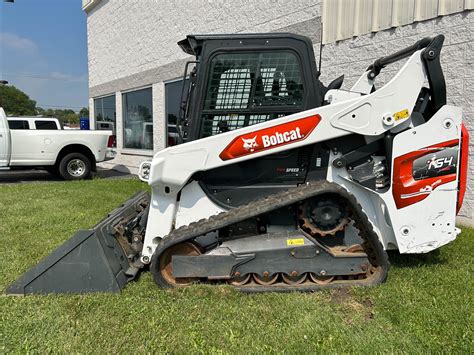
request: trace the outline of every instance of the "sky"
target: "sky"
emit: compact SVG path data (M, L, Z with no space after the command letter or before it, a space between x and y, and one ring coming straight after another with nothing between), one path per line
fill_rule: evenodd
M82 4L81 0L17 0L13 3L6 3L0 0L0 80L6 80L29 95L42 108L70 108L76 111L88 105L87 48L86 15L81 8Z

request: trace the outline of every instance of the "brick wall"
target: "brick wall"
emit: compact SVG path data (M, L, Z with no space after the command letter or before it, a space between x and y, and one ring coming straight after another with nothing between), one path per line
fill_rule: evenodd
M236 0L231 1L215 0L182 0L178 1L156 0L106 1L102 0L88 15L87 23L88 31L89 84L90 87L186 58L186 54L181 51L176 44L188 34L207 33L266 32L320 16L320 0L299 0L285 1L263 0L256 1Z
M307 20L320 19L320 0L299 0L285 1L265 0L255 1L237 0L233 1L215 0L183 0L177 1L155 0L129 0L125 1L101 0L87 13L89 87L91 97L106 95L116 93L117 124L117 140L118 154L116 159L102 164L120 170L126 170L136 173L138 165L143 161L152 157L128 152L122 148L122 114L121 97L122 91L145 86L152 87L153 92L154 142L154 152L164 148L166 140L164 86L163 81L181 77L184 69L184 60L190 57L180 50L176 43L188 34L209 33L269 32L296 24L315 25ZM93 100L89 108L93 113Z
M323 47L322 74L321 79L326 84L341 74L345 74L345 78L343 88L349 89L368 66L377 58L389 54L412 44L422 37L444 34L446 38L441 55L441 61L446 80L448 104L462 107L464 112L464 120L468 128L471 137L469 165L468 186L460 216L461 222L474 225L474 86L474 11L466 11L461 13L446 16L405 26L360 36L350 39L328 44ZM399 70L405 61L401 61L385 68L377 79L379 85L383 84ZM315 53L319 52L319 45L315 45Z

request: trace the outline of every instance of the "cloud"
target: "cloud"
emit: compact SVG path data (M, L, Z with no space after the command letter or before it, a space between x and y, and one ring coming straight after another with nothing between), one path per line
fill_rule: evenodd
M19 36L13 33L4 32L0 32L0 46L25 52L32 53L38 51L38 46L31 40L27 38Z
M69 68L65 69L55 63L55 67L42 52L42 48L30 39L13 33L0 31L0 79L8 80L10 85L14 85L27 94L36 101L38 106L46 108L53 107L70 107L74 109L78 109L88 105L88 86L87 73L82 75L67 72Z

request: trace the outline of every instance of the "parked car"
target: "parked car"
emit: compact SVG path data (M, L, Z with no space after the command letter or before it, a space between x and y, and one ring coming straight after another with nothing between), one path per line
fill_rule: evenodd
M96 163L115 158L115 138L110 131L63 130L59 121L54 118L28 117L6 117L4 110L0 107L0 170L42 168L59 175L65 179L72 180L84 179L90 176L92 171L96 171Z

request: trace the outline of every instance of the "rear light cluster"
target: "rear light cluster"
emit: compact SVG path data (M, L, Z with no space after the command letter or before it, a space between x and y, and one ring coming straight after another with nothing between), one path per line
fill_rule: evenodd
M116 136L114 135L110 135L108 139L107 147L110 148L115 148L116 146Z
M462 206L463 201L466 190L467 178L468 165L469 149L469 134L467 129L464 124L462 124L461 137L460 165L459 166L459 184L457 200L457 214L458 214Z

